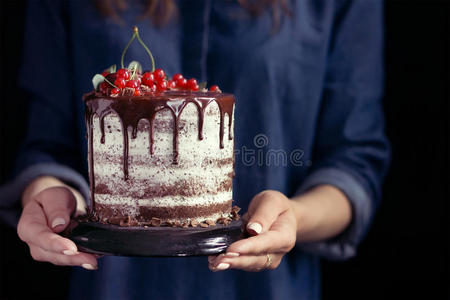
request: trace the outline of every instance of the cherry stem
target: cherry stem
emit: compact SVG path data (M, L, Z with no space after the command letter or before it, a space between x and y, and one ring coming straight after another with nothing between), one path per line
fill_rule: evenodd
M121 67L124 68L124 64L123 63L125 55L129 47L134 40L136 38L137 38L139 42L144 48L148 54L151 60L152 64L152 73L155 69L155 62L153 56L151 52L145 44L141 39L139 35L139 32L137 26L134 26L133 29L133 34L130 40L124 49L122 53L121 60Z
M136 37L136 33L134 33L131 38L130 40L124 49L121 56L121 67L123 70L124 66L124 62L123 64L125 53L126 55L127 50L135 38Z

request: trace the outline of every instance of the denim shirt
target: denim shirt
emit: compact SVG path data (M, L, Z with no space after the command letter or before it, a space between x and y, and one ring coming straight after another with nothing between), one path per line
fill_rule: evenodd
M330 184L340 189L352 204L353 218L349 227L337 237L315 243L299 244L286 256L276 270L251 273L234 270L212 273L208 270L206 258L147 258L105 257L100 260L98 272L74 269L70 296L75 299L158 299L162 298L179 299L320 299L320 281L319 258L345 259L355 255L357 245L366 233L380 199L380 186L389 161L389 146L385 136L382 108L383 78L383 3L379 1L346 1L314 0L289 1L291 16L283 16L278 27L274 25L271 10L264 11L259 17L250 16L236 1L218 0L178 1L178 14L164 27L153 26L149 20L139 18L145 6L139 1L129 1L129 9L120 14L120 20L101 16L91 1L70 0L66 1L29 1L20 84L31 95L27 137L17 158L16 171L10 182L1 188L0 205L2 218L12 224L16 224L19 211L9 209L18 203L22 189L33 179L42 174L55 176L80 190L88 202L87 156L82 95L92 89L91 77L113 64L119 64L121 52L131 36L132 25L138 25L141 36L153 53L157 65L170 74L180 73L213 84L236 96L235 119L235 153L236 157L233 199L245 211L254 194L266 189L275 189L291 197L319 184ZM151 65L146 52L135 42L128 51L124 61L139 60L147 70Z

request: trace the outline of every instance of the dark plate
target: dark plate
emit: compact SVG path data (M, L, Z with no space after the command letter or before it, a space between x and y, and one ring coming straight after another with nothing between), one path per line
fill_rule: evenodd
M233 221L227 226L218 224L218 225L205 228L198 227L194 228L154 227L122 227L115 225L110 225L93 222L82 222L72 221L70 225L63 235L74 241L80 251L91 253L106 255L135 256L194 256L218 254L224 252L229 245L243 237L241 228L242 222L240 221Z

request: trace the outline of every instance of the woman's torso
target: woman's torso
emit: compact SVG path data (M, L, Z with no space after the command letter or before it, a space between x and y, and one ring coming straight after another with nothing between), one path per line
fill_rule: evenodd
M86 158L86 147L81 96L92 89L91 77L113 64L119 64L122 50L130 38L132 25L138 25L142 39L146 42L155 57L157 66L162 68L169 74L182 73L186 76L219 85L223 91L236 95L235 126L236 173L233 197L236 204L245 209L253 196L264 189L277 189L290 197L299 186L313 162L312 151L314 146L315 128L320 108L326 57L333 18L333 2L311 1L291 1L292 17L283 16L278 30L274 31L270 10L257 18L248 15L236 1L179 1L179 15L165 27L155 28L148 19L138 21L144 7L137 5L120 14L125 24L120 25L110 17L102 18L90 1L72 1L67 4L68 41L72 47L69 64L73 78L73 93L79 125L78 140ZM294 249L276 270L257 273L234 271L213 273L208 270L206 258L180 258L172 259L108 257L101 258L98 271L92 272L74 270L71 292L72 298L113 299L208 298L212 299L265 298L285 299L289 298L312 299L319 297L319 263L317 258ZM136 42L128 51L125 61L138 60L147 69L151 62L143 49Z

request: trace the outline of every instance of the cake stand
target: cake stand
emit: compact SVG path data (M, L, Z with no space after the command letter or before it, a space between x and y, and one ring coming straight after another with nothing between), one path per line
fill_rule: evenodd
M71 220L71 223L63 233L63 235L74 241L80 251L90 253L105 255L134 256L164 256L168 257L179 256L198 256L219 254L225 252L227 247L236 241L244 237L241 220L234 220L230 224L226 225L219 224L205 228L197 227L180 228L176 227L123 227L115 225L103 224L95 222Z

